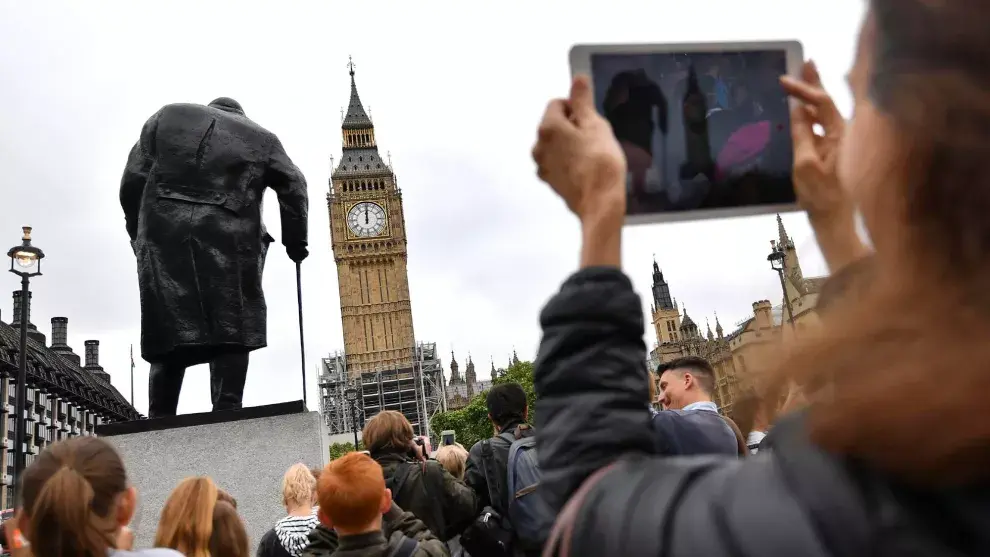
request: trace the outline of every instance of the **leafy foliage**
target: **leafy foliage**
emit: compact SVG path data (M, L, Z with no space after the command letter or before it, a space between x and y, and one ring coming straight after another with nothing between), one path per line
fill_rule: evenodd
M329 446L329 455L331 460L334 460L343 456L348 453L356 451L353 443L348 442L344 443L335 443ZM359 441L357 450L364 450L363 442Z
M488 418L488 412L486 402L486 393L479 393L472 398L468 405L463 408L438 414L431 419L431 429L438 438L443 430L454 430L456 434L456 441L468 449L476 443L493 435L493 427ZM516 382L521 385L526 393L530 411L529 420L533 421L533 409L536 398L533 383L533 362L523 362L516 360L507 368L496 371L496 376L492 378L494 385Z

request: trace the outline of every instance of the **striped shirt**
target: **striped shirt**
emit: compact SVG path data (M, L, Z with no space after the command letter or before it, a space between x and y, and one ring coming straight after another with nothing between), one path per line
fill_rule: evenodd
M274 528L277 537L282 546L294 557L299 557L302 553L308 543L308 536L311 530L315 528L318 524L318 519L315 513L305 516L288 516L278 521Z

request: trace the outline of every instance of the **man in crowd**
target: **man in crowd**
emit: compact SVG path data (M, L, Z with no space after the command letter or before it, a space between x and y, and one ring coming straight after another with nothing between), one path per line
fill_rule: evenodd
M508 383L495 386L489 390L486 399L489 419L493 426L495 435L490 439L478 442L470 449L465 472L465 483L475 491L479 498L480 506L490 506L504 516L506 511L504 500L492 500L491 491L497 490L499 486L490 486L485 473L486 465L490 466L489 471L494 473L498 478L505 478L507 471L508 452L513 439L534 436L536 431L526 423L528 416L528 404L525 392L518 383ZM490 454L484 454L486 443L490 448ZM496 499L502 499L502 494L496 494Z
M491 516L497 516L500 532L492 539L490 527L476 528L477 522L462 535L461 543L468 552L474 554L486 553L496 545L504 548L503 542L513 548L515 554L539 555L542 540L552 522L552 512L529 485L517 483L539 477L539 470L536 458L535 431L527 422L529 415L526 393L518 383L508 383L495 386L487 393L486 402L494 433L494 437L477 442L469 452L465 473L465 483L477 493L482 511L480 520L487 523ZM508 462L514 453L513 463ZM510 505L515 509L510 514ZM513 522L517 519L525 524Z
M688 356L660 365L657 370L665 411L657 413L651 418L661 454L676 455L715 454L739 454L739 438L726 420L719 414L717 406L712 400L715 384L715 371L705 359L695 356Z

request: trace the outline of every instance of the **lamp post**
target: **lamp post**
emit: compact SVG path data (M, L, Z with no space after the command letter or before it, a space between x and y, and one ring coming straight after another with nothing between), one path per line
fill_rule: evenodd
M25 465L25 457L26 421L25 417L27 369L27 338L29 315L29 278L41 275L41 260L45 257L41 249L31 245L31 227L23 227L22 243L10 249L8 255L12 261L9 271L21 277L22 292L21 297L19 364L16 382L15 405L16 413L14 459L12 485L17 486Z
M359 446L357 427L357 408L356 404L357 400L357 389L350 387L345 390L345 396L350 406L352 421L352 426L354 438L354 443L355 451L357 451Z
M770 263L772 269L778 273L783 296L792 330L796 330L791 303L787 292L784 278L785 262L785 255L783 249L777 245L776 241L771 240L771 244L772 250L767 259Z

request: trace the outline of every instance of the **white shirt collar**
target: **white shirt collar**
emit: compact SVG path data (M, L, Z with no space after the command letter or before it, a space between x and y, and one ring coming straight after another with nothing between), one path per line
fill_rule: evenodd
M712 401L700 401L698 402L692 403L685 406L681 411L692 411L699 410L715 412L717 413L718 411L717 405Z

